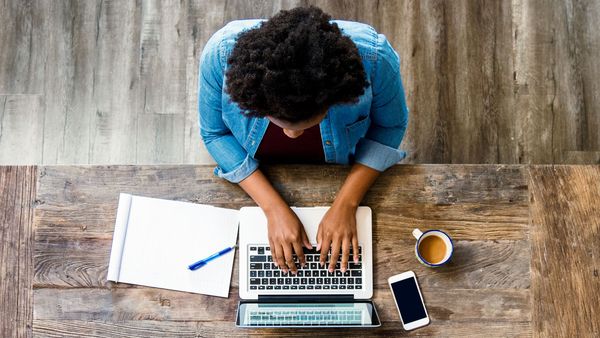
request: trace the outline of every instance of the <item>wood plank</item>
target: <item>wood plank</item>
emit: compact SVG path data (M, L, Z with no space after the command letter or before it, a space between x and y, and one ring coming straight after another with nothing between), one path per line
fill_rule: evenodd
M483 289L488 288L507 288L526 289L530 287L530 249L527 241L456 241L453 259L449 265L441 269L432 270L419 264L414 256L414 241L399 239L400 234L389 232L386 240L374 241L374 286L382 288L387 287L387 280L391 275L391 271L413 270L417 273L422 286L455 288ZM125 284L112 284L106 280L112 239L98 239L82 238L86 234L82 231L82 237L71 236L67 237L36 235L34 258L35 266L33 283L36 288L80 288L91 287L96 288L129 287ZM231 282L233 287L238 287L238 262L236 258Z
M5 164L19 165L28 164L41 164L44 132L43 127L44 123L43 106L43 97L40 95L0 95L0 165Z
M138 123L136 147L136 162L140 164L162 164L160 163L173 164L182 163L184 156L184 141L183 134L185 119L183 115L146 113L138 115Z
M89 152L89 159L87 163L136 163L137 147L137 141L138 113L142 108L140 76L140 37L141 3L132 1L121 2L117 1L100 1L94 18L95 27L87 31L87 38L93 41L95 49L93 57L83 61L91 63L93 74L92 103L89 130L90 136L89 143L85 145Z
M79 337L83 336L104 337L150 337L154 336L169 337L213 337L217 336L240 337L252 336L269 337L293 336L297 337L316 336L357 336L364 337L387 336L420 336L495 337L527 337L531 336L528 322L511 322L509 326L505 323L477 322L467 323L456 321L438 321L418 330L408 332L403 330L399 322L384 323L382 327L376 330L368 329L336 329L334 334L332 330L324 329L317 330L303 329L236 329L232 322L181 322L145 320L109 322L96 320L90 321L71 320L67 321L47 320L34 320L34 334L46 337Z
M35 307L35 320L92 320L115 321L142 320L171 321L222 321L234 323L239 298L237 288L232 288L228 299L153 288L137 287L133 288L97 289L84 288L64 289L34 289ZM530 320L530 294L528 290L492 289L481 289L477 290L422 287L423 294L432 321L483 322L516 322ZM388 287L375 290L373 299L382 322L392 323L400 320Z
M0 6L0 52L0 94L42 94L43 90L44 67L46 51L44 47L45 36L41 23L45 18L40 16L34 0L24 0L22 1L1 1Z
M600 166L533 166L530 170L531 207L532 275L532 292L535 300L533 310L533 322L534 334L541 337L554 336L600 336L598 291L600 288L599 265L600 249L598 240L600 236L600 215L597 208L597 203L600 199L598 184L600 180Z
M35 200L37 170L36 167L12 167L0 166L0 281L0 313L2 317L0 321L0 337L31 337L33 302L32 284L33 270L33 211Z
M406 236L416 226L442 227L452 232L456 239L483 240L522 239L527 236L528 221L527 186L520 168L511 166L395 166L382 175L367 195L363 203L374 208L375 226L381 226L382 235L399 227ZM240 188L212 175L213 166L141 167L118 166L114 167L43 167L38 196L40 204L36 210L38 217L36 227L39 235L81 236L82 228L86 231L85 237L111 238L118 196L121 192L235 208L255 204ZM290 205L302 206L330 205L349 168L338 166L275 166L264 170Z

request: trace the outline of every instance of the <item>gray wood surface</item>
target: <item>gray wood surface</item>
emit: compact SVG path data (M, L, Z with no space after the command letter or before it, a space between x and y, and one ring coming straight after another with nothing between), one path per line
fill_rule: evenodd
M41 95L0 95L0 163L26 164L35 163L41 163L43 154L42 150L44 137L43 132L44 117ZM27 136L13 132L16 130L27 130Z
M0 166L0 306L0 337L30 337L32 333L33 307L33 292L32 288L33 266L33 210L35 201L37 172L36 167L10 167Z
M35 148L22 149L23 159L12 161L1 158L0 163L93 164L177 163L213 163L198 135L197 104L197 71L200 52L210 35L229 21L242 18L266 18L282 9L315 3L336 18L366 22L388 37L402 58L402 73L411 114L408 132L402 147L409 152L408 163L600 163L600 79L600 32L595 28L600 16L600 2L591 0L438 1L430 0L332 1L271 0L199 1L54 1L29 0L0 2L0 94L42 94L43 132L43 156L40 161ZM35 138L37 134L25 126L17 125L3 132L13 134L12 138ZM26 113L27 107L19 106L17 112ZM0 138L0 149L5 146Z

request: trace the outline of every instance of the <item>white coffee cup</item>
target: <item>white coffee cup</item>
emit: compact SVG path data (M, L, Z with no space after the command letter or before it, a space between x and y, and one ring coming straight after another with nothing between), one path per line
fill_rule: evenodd
M418 260L423 264L429 267L437 267L441 266L445 264L449 261L452 256L453 252L453 244L452 240L448 234L440 230L430 230L422 232L418 229L414 229L412 233L417 240L415 247L415 253ZM425 258L423 256L421 252L425 249L420 247L423 241L427 238L433 236L435 236L441 239L445 246L445 252L442 258L434 262L430 262Z

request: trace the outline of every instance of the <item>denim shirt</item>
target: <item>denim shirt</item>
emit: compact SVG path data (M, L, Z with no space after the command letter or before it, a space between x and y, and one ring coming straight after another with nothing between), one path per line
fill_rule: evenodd
M335 24L356 44L370 85L360 97L357 103L331 106L319 124L326 162L342 164L359 163L379 171L383 171L405 158L406 152L397 149L403 139L408 121L408 114L399 66L399 56L393 49L384 35L378 33L370 26L361 23L335 20ZM207 43L201 55L199 74L199 111L200 133L208 151L217 163L214 174L236 184L258 169L259 163L254 157L270 121L263 117L246 117L235 102L231 100L225 90L227 82L225 76L228 58L241 31L258 27L262 20L237 20L229 23L214 34Z

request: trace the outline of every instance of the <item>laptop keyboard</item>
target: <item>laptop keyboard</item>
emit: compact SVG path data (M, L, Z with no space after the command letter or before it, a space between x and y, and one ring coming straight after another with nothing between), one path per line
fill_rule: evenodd
M247 321L250 326L274 326L283 325L304 326L327 325L360 325L362 321L362 310L321 310L317 309L307 310L270 310L249 311Z
M250 290L350 290L363 289L362 262L362 247L359 246L359 261L356 265L352 259L352 250L351 253L348 268L345 272L341 272L340 268L341 262L341 253L336 264L334 272L329 272L328 270L331 254L329 253L325 266L321 267L319 263L320 259L320 252L315 249L309 249L303 248L305 257L306 267L301 267L295 255L294 258L298 270L295 276L291 272L285 273L275 265L268 245L249 245L249 286Z

